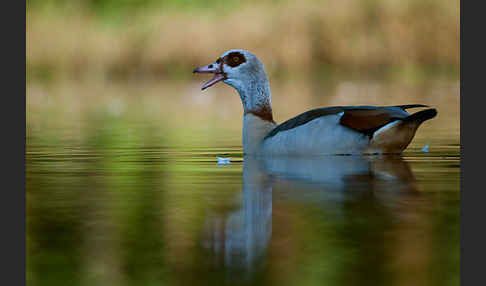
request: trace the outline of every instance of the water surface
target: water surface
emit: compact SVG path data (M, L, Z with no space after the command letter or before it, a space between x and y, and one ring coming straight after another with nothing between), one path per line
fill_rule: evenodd
M423 126L410 146L402 156L337 156L261 159L244 157L239 144L241 111L237 98L226 95L224 109L219 97L202 97L191 88L181 90L173 102L148 94L140 96L140 89L119 89L110 96L109 87L99 88L109 93L98 98L96 86L79 96L86 87L50 88L31 86L28 98L26 169L27 202L27 281L31 285L459 285L460 153L458 135L458 98L456 85L440 84L407 91L402 87L377 87L374 92L377 102L401 104L426 102L439 108L439 116ZM325 90L330 96L324 99L302 96L291 110L282 107L287 94L274 98L280 118L314 107L341 103L340 90ZM216 156L231 157L231 164L218 164ZM424 93L431 97L401 98L409 92L413 95ZM374 103L357 97L348 100L358 103ZM388 98L390 90L400 90L393 98ZM428 143L430 152L420 151ZM367 89L360 85L352 91Z

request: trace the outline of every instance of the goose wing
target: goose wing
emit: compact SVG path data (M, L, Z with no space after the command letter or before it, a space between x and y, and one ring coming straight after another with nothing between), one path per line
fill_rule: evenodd
M265 138L266 139L273 136L282 131L292 129L316 119L324 116L342 113L339 124L343 125L356 131L371 136L377 130L390 122L410 116L406 109L420 107L427 107L426 105L416 104L409 105L385 106L337 106L314 109L301 114L275 127Z

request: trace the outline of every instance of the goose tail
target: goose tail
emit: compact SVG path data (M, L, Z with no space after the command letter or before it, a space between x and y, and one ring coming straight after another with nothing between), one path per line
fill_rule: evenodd
M421 123L427 120L434 118L437 114L437 110L433 108L428 109L424 110L415 113L403 119L403 121L408 122Z
M425 121L434 118L437 114L437 110L433 108L423 110L410 115L400 120L397 120L386 125L376 131L371 139L370 146L370 150L374 152L374 151L378 150L382 153L401 153L409 145L415 134L419 126Z

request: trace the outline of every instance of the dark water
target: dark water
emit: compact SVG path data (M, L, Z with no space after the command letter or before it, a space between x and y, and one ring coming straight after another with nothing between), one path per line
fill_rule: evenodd
M441 146L424 153L417 148L408 150L401 156L332 156L317 158L289 158L269 159L243 158L240 147L224 146L211 149L170 148L157 146L123 147L101 147L97 145L50 145L33 136L29 139L26 157L27 191L27 281L32 285L459 285L459 258L460 162L458 146ZM218 164L216 156L232 157L230 164Z

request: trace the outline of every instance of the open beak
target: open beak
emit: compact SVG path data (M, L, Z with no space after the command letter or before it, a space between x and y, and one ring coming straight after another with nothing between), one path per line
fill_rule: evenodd
M226 79L226 75L225 74L220 68L220 64L215 63L202 67L194 68L193 73L211 73L215 74L213 78L207 82L202 86L201 90L204 90L222 80Z

